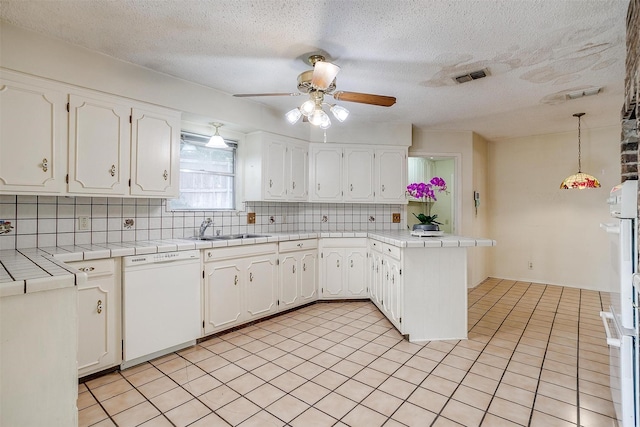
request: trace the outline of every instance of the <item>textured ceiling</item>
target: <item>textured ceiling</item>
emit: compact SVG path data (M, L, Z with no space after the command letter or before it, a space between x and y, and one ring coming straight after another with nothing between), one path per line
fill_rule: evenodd
M389 108L342 102L353 113L349 120L403 122L430 129L473 130L490 139L575 130L574 112L587 112L582 124L587 128L618 124L623 97L627 0L225 0L0 0L0 20L228 93L295 92L297 75L311 67L305 62L310 53L322 53L342 68L337 78L337 89L396 96L397 104ZM264 97L251 100L269 105L283 113L302 102L302 98ZM451 78L486 66L490 77L458 85ZM600 95L567 101L563 94L597 86L603 87Z

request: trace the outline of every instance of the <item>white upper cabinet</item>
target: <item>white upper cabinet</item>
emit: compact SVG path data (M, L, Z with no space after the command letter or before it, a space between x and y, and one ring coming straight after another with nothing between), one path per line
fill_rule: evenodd
M406 182L407 147L386 147L372 148L355 145L323 144L312 144L310 150L310 200L320 202L390 203L398 204L407 203L405 195Z
M179 158L180 112L94 91L0 69L0 194L81 194L89 196L136 196L171 198L179 195Z
M85 193L111 195L128 195L130 147L130 106L120 102L117 98L102 96L98 94L78 92L69 94L69 175L68 192L73 193Z
M65 189L67 135L66 110L66 95L61 87L44 80L2 70L0 74L0 192L15 194L48 194L63 193Z
M177 197L179 193L179 162L180 114L167 109L144 107L132 109L131 190L131 195L150 197Z
M342 161L343 151L341 147L322 145L312 145L310 151L310 201L338 201L342 200L342 174L343 170L342 165Z
M344 170L345 176L344 201L365 202L371 201L374 197L374 151L367 148L344 148Z
M376 197L376 201L385 203L407 203L406 193L407 179L407 149L381 149L376 151L376 164L375 168L376 174L376 185L375 189Z
M244 160L245 189L244 194L245 200L254 201L307 201L308 189L308 143L296 139L263 132L256 132L247 136Z

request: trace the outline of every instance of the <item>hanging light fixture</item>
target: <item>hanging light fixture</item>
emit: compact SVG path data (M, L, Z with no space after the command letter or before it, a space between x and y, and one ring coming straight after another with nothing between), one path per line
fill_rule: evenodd
M341 106L324 102L324 92L320 90L313 90L309 92L310 98L304 102L301 106L288 111L285 115L287 121L291 124L296 124L304 115L308 122L325 130L331 126L331 120L328 114L324 111L323 106L328 106L330 111L338 121L342 122L349 116L349 111L345 108Z
M224 140L224 139L219 133L219 127L223 127L223 124L219 123L210 123L212 126L216 128L215 133L210 139L208 143L206 145L207 147L218 148L224 148L228 147Z
M581 117L586 113L577 113L572 115L578 118L578 172L575 174L568 177L561 183L560 188L563 189L576 189L595 188L599 188L600 186L598 179L591 175L584 173L582 173L581 168Z

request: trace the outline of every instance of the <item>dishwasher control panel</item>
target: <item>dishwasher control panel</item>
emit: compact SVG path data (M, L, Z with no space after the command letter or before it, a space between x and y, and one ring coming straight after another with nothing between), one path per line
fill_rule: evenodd
M138 255L123 257L124 266L129 266L176 261L191 260L200 258L200 250L186 250L188 251L165 252L141 255Z

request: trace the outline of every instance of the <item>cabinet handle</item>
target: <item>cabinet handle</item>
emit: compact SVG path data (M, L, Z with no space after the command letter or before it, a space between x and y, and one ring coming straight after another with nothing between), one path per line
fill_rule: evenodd
M95 268L93 267L81 267L79 270L83 272L90 272L95 270Z
M292 273L295 274L296 273L296 269L294 264L292 267Z
M212 252L209 252L208 255L209 259L210 258L213 256Z
M253 276L252 272L250 272L249 279L250 282L254 281L253 280Z
M102 301L100 300L98 300L96 308L98 314L100 314L101 313L103 308L102 303Z
M353 260L350 260L350 267L353 268Z
M167 170L164 170L163 176L164 180L167 180L168 178L168 174Z
M271 178L269 181L269 187L272 188L273 183Z
M302 247L304 245L302 243L298 243L297 245L298 247Z
M337 265L338 269L340 266L340 262L341 261L337 260Z
M306 271L306 263L303 263L303 271L307 272Z
M239 276L235 275L234 280L234 285L237 285L238 283L238 277Z
M385 189L385 187L384 183L381 187L381 189L384 193Z
M350 191L353 191L353 184L350 184Z
M292 189L294 189L295 191L296 185L294 180L292 183Z
M388 280L389 276L388 271L386 274L386 280Z
M115 164L114 166L113 164L110 170L110 174L113 178L115 176L116 170Z
M320 190L320 183L317 184L317 189Z
M48 160L45 158L43 158L41 166L44 172L47 172L48 168Z
M395 275L392 275L392 284L395 284Z

